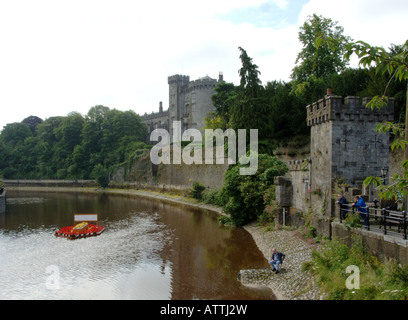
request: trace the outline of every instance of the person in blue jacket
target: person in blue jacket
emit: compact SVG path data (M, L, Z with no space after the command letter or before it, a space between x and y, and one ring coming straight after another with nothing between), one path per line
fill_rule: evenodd
M276 271L274 272L279 273L279 268L281 264L282 264L285 257L285 254L282 253L277 251L274 247L272 251L271 261L269 262L273 271Z
M361 215L360 216L364 221L365 226L367 229L368 225L368 221L366 204L362 196L356 196L355 198L356 202L353 204L351 205L357 208L357 212Z

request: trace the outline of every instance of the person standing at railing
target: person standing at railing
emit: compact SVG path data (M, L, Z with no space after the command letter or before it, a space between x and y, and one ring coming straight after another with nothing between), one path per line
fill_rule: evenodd
M367 208L366 204L362 196L356 196L355 198L356 202L351 205L357 209L357 212L364 221L365 228L368 228L368 223Z
M338 201L337 199L336 203L339 204L340 210L341 220L342 220L346 219L347 215L348 205L347 206L348 202L347 199L341 194L338 195Z

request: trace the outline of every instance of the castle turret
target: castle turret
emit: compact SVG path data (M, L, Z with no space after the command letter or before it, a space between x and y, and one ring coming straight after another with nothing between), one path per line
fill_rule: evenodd
M377 125L385 121L393 121L394 115L394 99L390 98L387 106L373 110L365 107L372 98L363 98L360 104L360 97L353 96L342 97L329 94L313 104L307 106L307 123L311 128L311 188L331 193L332 180L339 177L346 183L355 187L360 187L367 176L381 176L381 169L389 166L389 135L384 133L379 134L376 130Z
M211 97L215 92L215 88L219 82L217 80L212 78L207 75L203 77L189 83L190 107L191 111L190 122L192 128L201 129L205 126L204 120L209 113L213 111L213 105Z

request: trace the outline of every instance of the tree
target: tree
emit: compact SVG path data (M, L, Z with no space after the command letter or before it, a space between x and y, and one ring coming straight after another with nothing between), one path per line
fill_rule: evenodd
M53 162L56 162L58 164L57 173L57 178L61 179L70 178L75 178L71 171L73 163L73 158L72 154L76 146L81 143L81 135L84 123L84 119L81 114L76 112L72 112L62 119L60 124L54 131L57 141L53 149Z
M343 28L338 26L338 22L334 22L330 19L314 14L304 23L299 32L299 39L303 46L296 59L296 65L292 71L292 93L302 100L304 105L306 105L318 100L326 93L329 79L333 74L337 74L345 70L347 66L347 61L342 59L345 49L351 38L343 35Z
M240 57L242 65L239 71L240 77L240 85L237 89L237 96L231 108L231 115L230 124L233 130L242 129L247 129L247 133L249 137L250 129L258 129L258 135L264 139L269 139L273 132L273 119L271 119L270 104L265 94L265 90L261 83L259 76L260 72L257 65L252 62L252 58L249 57L245 50L239 47L241 53ZM249 139L246 140L249 144Z
M42 123L43 121L42 119L36 116L30 116L26 118L21 122L27 124L32 132L33 133L34 133L37 126L37 125Z
M240 59L243 66L239 69L240 81L240 94L244 94L245 97L256 98L261 94L263 88L261 80L259 79L259 75L262 73L258 70L258 66L252 62L252 58L249 57L247 53L243 48L239 47L240 52L241 50Z
M218 83L215 89L215 94L211 98L213 104L215 108L214 115L220 117L225 124L225 128L220 128L225 130L230 120L231 109L235 102L237 97L237 89L233 83L228 83L223 81Z
M25 139L33 135L28 125L21 123L15 122L17 123L11 123L6 125L1 132L0 137L0 142L1 142L8 146L13 148L14 147L19 144L23 143Z
M303 44L303 48L298 55L296 61L297 66L293 67L292 78L299 82L308 81L311 77L327 79L329 75L343 71L347 65L347 60L343 60L343 56L347 45L351 39L347 36L343 35L344 29L331 19L313 14L303 25L300 29L299 36L299 41Z
M281 140L279 139L291 137L298 135L303 135L308 133L308 128L305 120L306 114L305 103L295 95L291 94L292 84L281 82L273 81L266 84L265 89L265 93L270 104L271 108L271 118L273 119L274 127L273 137L271 138Z
M408 82L408 39L402 46L392 46L388 52L382 47L374 46L362 41L358 41L354 43L350 43L347 47L345 58L349 58L354 53L360 58L359 63L365 67L375 66L377 73L386 74L390 77L382 95L375 96L366 106L370 108L381 108L388 103L387 91L389 85L394 78L402 82ZM405 200L408 194L408 123L408 83L407 84L406 98L407 97L405 128L404 132L396 124L389 122L379 124L377 128L378 132L391 131L396 138L391 145L391 149L400 148L404 149L405 160L400 164L403 170L403 174L396 174L392 177L390 185L382 185L380 177L368 177L363 184L368 185L372 183L376 186L380 185L379 187L381 191L380 195L384 198L388 199L393 198L398 194L402 195Z

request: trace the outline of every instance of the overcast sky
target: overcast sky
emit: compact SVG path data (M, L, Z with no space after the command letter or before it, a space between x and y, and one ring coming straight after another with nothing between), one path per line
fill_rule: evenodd
M21 121L32 114L44 120L52 116L64 116L73 110L85 115L92 106L100 104L121 110L132 110L141 115L159 110L159 101L163 101L164 110L168 108L168 90L167 77L176 74L189 75L191 80L207 75L216 79L221 70L226 81L239 84L238 70L240 66L238 46L243 47L259 68L263 83L274 80L288 81L297 55L301 48L298 38L299 27L314 13L330 18L344 28L344 34L356 40L362 40L374 45L388 47L391 43L402 44L408 39L408 0L210 0L203 1L189 0L169 0L147 1L123 0L0 0L0 130L8 123Z

